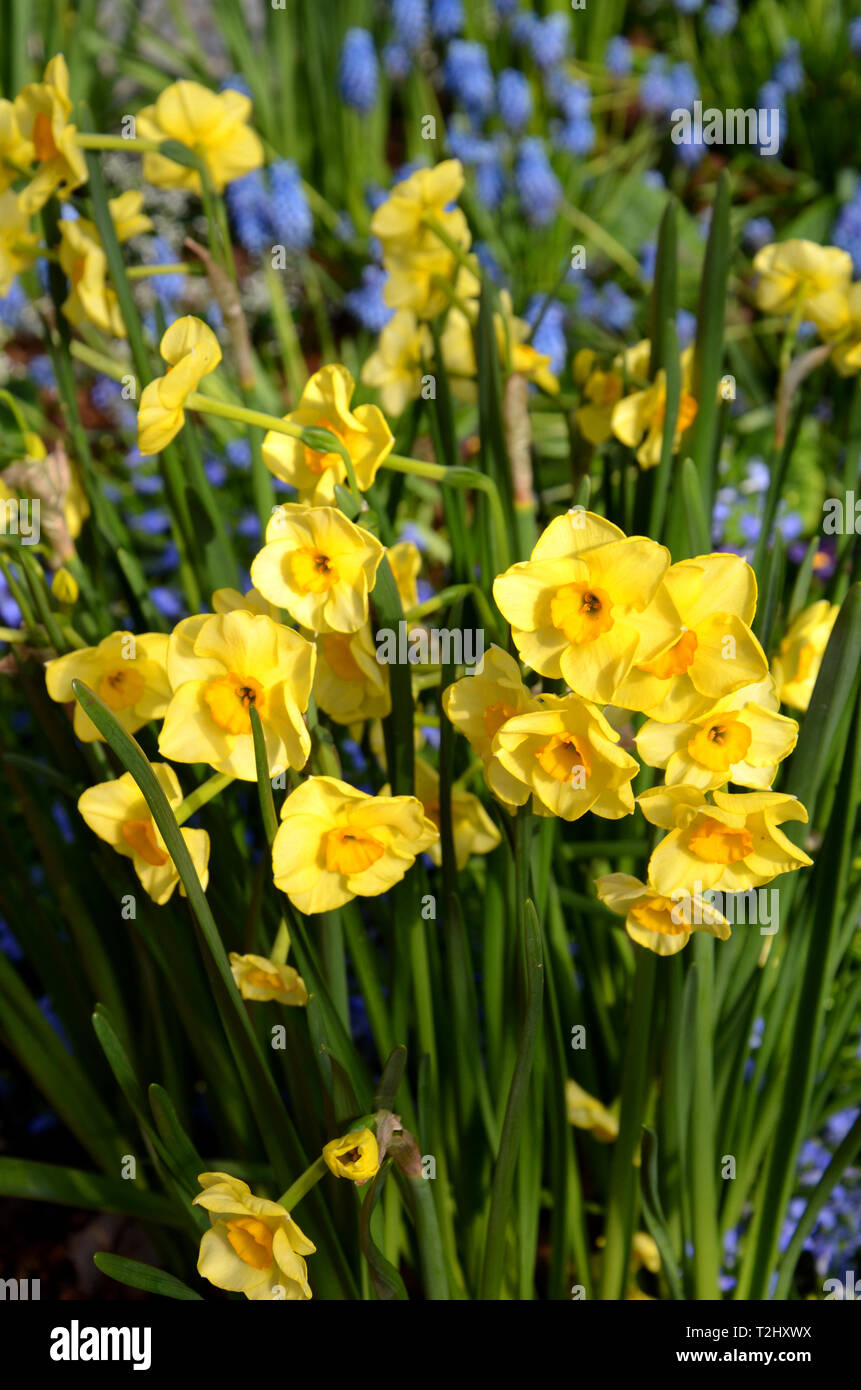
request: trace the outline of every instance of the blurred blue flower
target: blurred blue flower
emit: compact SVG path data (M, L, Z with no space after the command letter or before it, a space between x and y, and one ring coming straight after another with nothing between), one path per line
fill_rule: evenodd
M537 227L545 226L552 221L563 195L561 184L551 166L542 141L536 138L529 138L521 141L518 147L515 168L515 184L521 207L529 223Z
M224 462L219 459L211 458L204 461L204 472L211 486L215 488L219 488L223 486L227 480L228 474L228 470Z
M541 19L537 19L531 28L527 40L533 59L538 67L545 71L554 67L564 60L567 54L569 31L569 16L561 12L554 12Z
M463 106L475 123L480 123L494 109L495 95L495 84L487 51L481 43L456 38L449 46L444 66L445 79L448 89Z
M732 32L738 21L738 9L736 0L716 0L706 8L705 25L709 32L716 37L723 37Z
M558 376L564 368L567 352L565 329L566 308L559 300L546 301L545 295L533 295L528 302L523 316L530 325L534 325L540 314L541 320L530 341L532 346L540 353L550 357L550 370Z
M773 80L780 85L788 95L796 95L803 87L805 75L801 59L801 43L797 40L788 40L781 56L775 66L773 76Z
M274 240L284 244L288 249L298 251L307 249L313 238L313 218L307 199L298 167L293 160L278 160L269 167L269 179L272 192L269 204L269 218Z
M850 48L854 56L861 57L861 16L851 20L848 29L848 35Z
M250 255L261 256L271 243L267 213L267 195L262 170L256 169L228 183L225 190L226 201L231 220L240 244Z
M244 438L231 440L227 443L225 451L229 461L234 467L245 468L250 467L252 455L250 442Z
M251 97L251 90L244 76L240 74L233 73L223 79L219 86L219 91L234 90L239 92L249 98Z
M14 963L23 959L23 951L10 929L5 919L0 918L0 950L8 959Z
M504 123L513 134L518 135L528 125L532 112L532 97L529 79L517 69L506 68L500 73L497 82L497 98L499 113Z
M362 285L348 292L344 297L344 305L366 330L373 333L379 333L392 318L394 312L383 300L383 289L389 274L379 266L369 265L364 268L362 274Z
M856 275L861 275L861 182L858 183L852 198L845 203L838 214L831 236L832 244L848 252L851 257Z
M639 88L639 97L640 105L647 114L655 116L667 115L676 107L675 92L668 68L668 62L665 56L658 54L649 60Z
M578 117L568 121L551 123L551 136L556 148L572 155L581 156L588 154L594 147L596 139L595 127L589 117Z
M464 25L463 0L431 0L431 27L435 38L444 41L451 39L460 33Z
M127 520L131 528L144 534L155 536L164 534L170 531L171 525L170 513L164 508L156 508L131 515Z
M627 75L631 72L633 64L633 51L629 42L623 36L615 36L609 40L605 53L605 65L610 74L617 77L622 77Z
M742 232L742 238L748 251L755 252L765 245L770 244L775 238L776 233L773 225L767 217L756 217L748 221L745 225Z
M387 75L393 82L405 81L413 67L413 57L409 50L403 43L392 41L384 46L382 54L382 62Z
M15 329L23 309L28 305L29 300L17 279L12 282L8 293L4 296L0 296L0 321L6 328Z
M175 590L166 586L156 585L150 588L150 596L157 610L170 621L176 621L185 615L186 609L184 602L180 594Z
M378 84L378 63L372 35L368 30L355 27L346 31L340 54L338 74L339 90L346 104L364 115L372 110L377 100Z
M426 0L391 0L392 18L398 40L410 50L416 50L426 42L428 30L428 17Z
M50 357L45 353L40 353L29 359L27 365L28 375L35 385L41 389L49 389L55 385L55 377L53 365Z
M676 317L676 328L679 347L681 351L695 341L697 327L697 318L691 311L684 309L678 309Z

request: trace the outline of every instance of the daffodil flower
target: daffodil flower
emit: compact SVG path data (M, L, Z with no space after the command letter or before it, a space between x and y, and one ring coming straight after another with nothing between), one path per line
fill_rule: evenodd
M351 373L343 365L329 365L318 370L305 385L298 407L283 418L287 424L327 430L338 438L349 455L359 489L364 492L372 485L378 470L394 446L394 438L383 415L377 406L369 404L350 409L355 384ZM344 484L347 474L346 463L338 451L318 452L296 438L270 430L263 440L263 458L273 475L297 489L301 502L308 505L325 505L334 503L336 484Z
M295 968L283 963L278 963L259 955L230 952L229 961L234 980L241 995L246 1000L262 1002L271 1001L293 1006L305 1006L308 1001L308 992L303 980Z
M654 382L644 390L636 391L617 401L612 411L611 424L612 432L619 441L637 451L637 459L643 470L655 467L660 461L663 443L667 398L666 373L662 368L656 375ZM698 406L690 391L692 377L693 349L688 347L680 356L681 380L681 392L672 452L678 452L682 435L696 417Z
M438 837L437 829L425 815L420 800L411 796L371 796L327 775L309 778L286 798L281 809L282 820L272 846L274 881L299 911L309 914L336 909L358 896L377 896L401 881L419 853L429 848Z
M8 188L22 173L30 180L18 195L21 212L29 216L39 212L52 195L63 198L87 180L87 169L84 156L77 144L77 127L67 120L72 107L69 95L69 72L62 54L55 56L46 66L42 82L26 84L13 101L0 100L0 188Z
M322 1156L331 1172L338 1178L345 1178L360 1184L365 1183L375 1175L380 1165L377 1140L373 1131L366 1127L360 1130L353 1131L326 1144L322 1151Z
M807 301L805 308L807 317L815 323L823 339L833 345L830 359L841 376L847 377L856 373L861 369L861 280L849 287L823 291Z
M274 512L266 528L266 543L252 563L251 576L254 586L267 600L286 609L301 626L320 632L354 633L367 622L369 611L368 599L385 549L375 537L332 507L307 508L285 503Z
M71 681L77 679L87 684L108 707L123 729L132 735L148 721L162 717L170 699L170 687L166 670L168 639L164 634L134 634L117 630L94 647L79 649L49 661L45 669L47 692L51 699L64 704L75 699ZM74 708L74 733L84 742L103 741L103 736L77 701Z
M271 776L287 767L302 769L310 753L310 738L302 716L307 707L312 685L315 655L313 647L295 631L263 615L239 610L213 615L201 615L185 621L171 637L167 657L167 672L174 692L167 709L159 743L161 754L177 762L206 762L218 772L247 781L257 781L250 710L254 705L260 718Z
M0 192L0 295L7 295L17 275L31 266L37 257L39 241L37 234L31 229L31 217L22 210L18 196L10 189Z
M395 186L388 198L375 210L370 231L382 243L383 263L389 277L384 288L384 299L394 309L411 311L421 320L434 318L449 305L445 286L455 286L460 261L452 245L464 253L469 249L471 238L466 218L460 208L452 206L463 188L463 168L458 160L446 160L430 169L420 169ZM441 230L445 239L440 239L430 222Z
M145 139L163 141L172 138L196 153L204 163L214 190L220 194L227 184L261 166L264 158L262 142L249 124L252 107L249 97L230 87L218 93L193 81L180 80L163 89L154 104L140 110L136 118L138 135ZM177 163L155 151L144 155L143 176L146 181L162 188L201 191L200 176L196 170Z
M581 818L587 811L612 820L634 812L634 799L630 783L639 770L638 762L619 746L619 737L597 707L575 696L562 697L542 696L540 709L508 719L494 737L493 748L504 770L521 783L520 802L525 802L531 792L546 812L570 821Z
M186 893L176 868L144 797L130 773L125 773L117 779L101 783L87 789L78 800L78 810L89 827L119 854L132 859L134 869L145 891L159 905L167 903L178 883L183 897ZM180 832L188 850L202 887L206 888L208 879L209 836L205 830L182 828ZM175 811L184 799L175 771L165 763L152 763L152 769L171 807Z
M803 711L807 709L820 668L823 656L839 611L839 606L822 599L810 605L794 619L783 639L772 664L772 671L778 695L781 703Z
M512 637L522 660L540 674L557 680L561 676L576 693L599 704L626 703L615 694L635 660L652 660L671 640L674 619L666 605L653 604L670 563L666 548L645 537L627 538L619 528L595 514L575 509L551 522L537 542L528 561L513 565L494 581L493 591L498 607L512 627Z
M466 676L448 686L442 695L443 711L452 724L467 738L473 750L482 761L486 784L497 798L511 808L525 801L522 781L504 769L494 750L494 737L510 718L540 707L539 703L524 686L517 661L500 647L493 643L485 653L481 673Z
M200 1275L216 1287L233 1292L240 1292L252 1301L302 1301L312 1298L304 1256L314 1253L316 1248L301 1231L286 1209L276 1202L255 1196L246 1183L224 1172L206 1172L197 1177L203 1189L192 1202L209 1210L212 1227L201 1238L197 1268Z
M565 1099L568 1122L573 1126L589 1131L599 1142L612 1143L618 1138L619 1126L617 1114L605 1107L599 1100L588 1093L573 1079L567 1078L565 1085Z
M501 838L500 832L491 820L478 797L454 784L450 793L452 832L457 870L463 869L473 854L488 854L497 847ZM426 817L440 830L441 822L439 773L424 759L418 756L415 761L415 792L423 806ZM442 864L442 845L436 840L427 851L436 866ZM388 787L383 787L382 794L388 793Z
M184 406L188 396L196 390L203 377L215 369L223 356L214 332L202 321L192 316L186 316L175 321L161 338L160 353L169 365L167 374L150 382L141 393L138 415L138 446L142 455L156 454L165 448L181 430L185 422Z
M847 251L833 247L823 247L809 240L789 239L780 243L773 243L761 248L754 257L753 266L757 279L754 295L757 307L763 312L774 315L785 315L798 311L804 313L810 300L826 291L848 289L852 274L852 259Z
M668 897L682 886L694 884L700 889L728 893L743 892L769 882L783 873L812 864L811 858L789 840L779 827L789 819L807 823L807 809L793 796L768 791L737 794L714 791L712 805L699 790L684 785L651 789L641 794L637 801L648 821L670 831L658 844L649 861L649 881L660 895Z
M614 913L625 918L625 929L631 940L661 956L675 955L684 948L693 932L704 931L722 940L729 939L731 929L724 916L697 892L669 896L659 893L650 885L629 874L611 873L595 880L599 900Z
M328 632L308 635L315 644L317 655L313 692L317 706L335 722L344 725L352 725L366 721L384 718L391 710L390 684L387 666L378 662L369 623L352 633Z
M595 446L611 438L614 409L625 393L628 379L647 380L652 343L646 338L615 357L609 371L595 366L596 355L591 349L581 349L574 359L574 379L581 385L588 404L579 407L575 414L577 425L584 437Z
M367 358L362 368L361 379L364 384L379 390L384 411L394 418L398 417L412 400L419 398L425 365L432 357L433 345L429 330L425 324L421 324L412 310L399 310L381 330L375 351Z
M766 657L750 628L756 609L757 590L754 572L743 558L727 553L700 556L671 565L655 598L653 614L670 624L671 638L661 651L644 660L640 652L615 693L615 703L624 708L644 712L664 723L687 721L706 715L716 702L744 687L762 682L769 672Z
M682 783L704 790L715 789L730 781L744 787L765 790L773 784L779 765L794 749L798 734L797 721L781 715L772 677L768 676L761 683L745 687L717 702L707 714L688 722L666 723L650 720L640 729L636 741L639 754L649 766L666 769L666 784L670 786Z

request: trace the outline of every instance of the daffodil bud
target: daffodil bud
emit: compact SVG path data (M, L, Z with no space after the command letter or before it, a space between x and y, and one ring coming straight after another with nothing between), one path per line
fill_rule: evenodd
M65 605L73 605L79 597L79 586L76 579L66 567L60 567L53 576L51 584L52 593L58 602Z
M353 1130L341 1137L331 1141L323 1148L322 1155L331 1172L337 1177L349 1179L357 1183L364 1183L374 1176L379 1168L379 1154L376 1136L368 1127L358 1130Z

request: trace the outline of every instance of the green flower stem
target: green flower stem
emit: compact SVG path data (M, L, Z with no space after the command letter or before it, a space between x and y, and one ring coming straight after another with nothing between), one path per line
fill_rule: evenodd
M473 258L469 256L467 252L454 241L436 219L429 215L424 215L421 220L424 226L431 230L455 257L461 265L470 271L474 276L477 272L477 266Z
M199 275L203 274L202 268L187 262L179 262L175 263L133 266L126 269L126 275L129 280L139 280L161 275L174 274Z
M642 282L642 271L640 265L630 253L585 212L568 204L564 204L560 210L561 215L568 220L574 228L592 239L599 248L638 284Z
M498 489L492 478L476 470L458 466L449 466L416 460L391 453L383 462L382 467L411 476L424 478L461 489L475 489L485 493L489 502L500 552L503 558L503 568L507 568L510 560L507 525Z
M329 1171L324 1159L321 1154L278 1199L279 1204L291 1211L302 1199Z
M645 948L638 948L632 1005L623 1062L619 1135L613 1149L605 1231L606 1241L601 1270L600 1299L614 1301L624 1298L631 1244L636 1216L637 1178L634 1159L640 1139L648 1089L649 1036L655 986L656 956Z
M449 1286L442 1240L433 1194L431 1181L420 1177L407 1179L414 1198L414 1209L417 1237L426 1299L430 1301L448 1301L450 1297Z
M715 1118L713 1056L714 1039L713 968L714 941L707 933L696 935L693 945L696 976L696 1017L695 1037L688 1042L693 1049L693 1084L691 1109L690 1150L691 1207L693 1226L695 1296L697 1300L715 1300L719 1298L718 1276L720 1265L720 1248L717 1225Z
M175 819L178 825L184 824L197 810L215 797L228 785L236 779L228 775L215 773L185 798L175 812Z
M472 598L488 630L504 645L505 639L500 622L494 615L486 596L478 586L469 584L451 586L440 591L430 599L405 612L404 617L407 622L417 621L466 597Z
M75 141L79 148L84 150L101 151L123 151L143 154L162 152L162 142L157 140L99 134L79 133L75 136Z

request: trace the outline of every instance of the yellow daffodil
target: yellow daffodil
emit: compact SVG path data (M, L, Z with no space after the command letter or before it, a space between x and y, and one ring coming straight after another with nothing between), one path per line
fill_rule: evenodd
M316 1248L279 1203L254 1196L246 1183L223 1172L207 1172L197 1176L203 1189L192 1202L209 1210L212 1226L201 1239L197 1268L200 1275L218 1288L245 1294L246 1298L256 1301L302 1301L312 1298L304 1256L314 1253Z
M31 217L22 210L17 196L10 188L0 193L0 295L7 295L16 276L31 266L37 257L39 240L37 234L31 230Z
M231 87L217 93L193 81L180 80L163 89L154 104L141 109L137 115L137 131L141 138L160 141L174 139L196 153L204 163L214 190L221 194L226 184L261 166L264 156L262 143L249 124L252 107L250 99ZM158 153L146 153L143 160L143 176L146 181L163 188L200 191L200 176L196 170L180 165Z
M396 584L403 608L405 612L419 605L417 582L422 566L422 556L417 546L412 541L401 541L389 547L387 551L387 558Z
M367 622L369 611L368 595L374 586L377 570L385 549L371 533L356 525L334 507L309 508L285 503L274 512L266 528L266 543L252 563L251 576L254 586L267 600L286 609L301 626L320 632L354 633Z
M812 604L795 617L783 639L771 667L780 703L803 711L807 709L820 668L823 656L839 611L839 606L822 599Z
M62 55L56 55L46 66L42 82L27 84L13 101L0 101L0 188L6 188L22 174L30 180L19 194L20 209L28 216L39 212L53 194L62 199L87 180L86 161L76 141L77 128L67 120L71 109L68 68Z
M574 413L580 431L590 443L598 445L611 437L613 412L618 401L622 398L631 379L637 382L647 382L651 348L650 339L645 339L615 357L609 370L599 367L597 354L592 349L582 349L574 356L573 373L575 382L583 388L583 394L588 402Z
M314 636L317 654L313 692L317 706L338 724L351 725L364 721L384 718L391 710L390 686L387 666L378 662L369 623L353 633L322 633Z
M130 189L115 197L108 200L108 208L118 241L122 244L136 237L153 231L153 223L143 210L144 206L144 194L139 190Z
M808 300L805 309L807 317L815 323L824 341L834 344L830 358L840 375L845 377L853 375L861 369L861 280L848 288L825 291Z
M375 210L371 224L371 234L381 242L384 255L401 256L438 247L441 243L425 223L428 218L436 220L453 242L468 250L470 235L465 216L459 208L451 208L463 189L464 177L461 162L450 158L431 168L419 169L394 186L388 198Z
M634 800L630 782L640 769L638 763L619 746L619 737L596 706L573 695L565 698L542 696L540 709L508 719L496 733L492 746L503 769L522 784L521 803L532 793L545 810L568 821L578 819L588 811L604 818L617 819L634 811Z
M650 720L639 731L636 741L639 754L648 765L666 769L665 781L668 786L684 783L704 791L717 788L729 781L753 789L766 790L773 784L780 762L792 752L797 741L798 726L795 720L781 716L772 678L768 676L757 685L747 686L717 702L709 713L688 722L666 723Z
M80 591L78 583L73 574L65 567L60 567L54 574L51 581L51 589L52 593L59 603L68 606L74 605L77 601Z
M647 820L671 832L659 842L649 861L649 881L660 895L668 897L683 885L697 885L697 891L743 892L768 882L782 873L810 865L812 860L786 837L778 827L788 819L807 823L807 810L791 795L766 791L735 794L715 791L713 806L697 788L677 786L651 789L641 794L637 801Z
M169 365L167 374L150 382L141 393L138 416L138 447L142 455L156 454L165 448L181 430L185 422L184 405L189 395L196 391L202 378L216 368L222 356L218 340L207 324L192 316L186 316L175 321L161 338L160 353Z
M360 1130L351 1132L326 1144L322 1151L322 1155L329 1169L336 1177L346 1178L359 1184L365 1183L376 1174L380 1165L377 1140L373 1131L366 1127Z
M559 382L550 369L550 357L537 351L527 340L533 330L527 321L514 315L510 295L504 289L499 295L500 311L494 315L494 326L501 364L505 371L521 375L538 385L548 394L558 394ZM441 352L454 393L459 399L472 401L477 398L477 388L474 383L477 373L477 361L475 352L474 327L478 317L478 302L472 295L462 293L465 287L455 286L458 298L467 302L469 316L454 306L448 314L440 339ZM473 288L476 294L480 286L477 280Z
M658 1274L661 1268L661 1257L657 1244L649 1234L643 1231L639 1231L634 1234L631 1247L632 1261L635 1269L641 1266L651 1273Z
M131 858L134 869L145 891L159 905L167 903L178 883L183 897L186 891L144 797L130 773L125 773L117 779L104 782L88 788L78 800L78 808L87 825L121 855ZM181 828L181 833L202 886L206 888L208 880L209 837L205 830ZM175 811L184 799L175 771L165 763L152 763L151 767L171 807Z
M848 289L852 274L852 258L846 251L833 247L824 247L808 240L790 239L784 242L771 244L759 249L753 261L753 268L758 278L754 292L755 304L760 311L774 315L790 314L794 311L805 313L810 300L826 291Z
M482 761L486 784L496 797L510 807L523 803L525 799L521 780L504 769L494 751L494 737L510 718L541 707L523 684L517 661L497 645L492 644L485 653L481 673L465 676L447 687L443 694L443 710L449 720L468 740L473 750Z
M107 258L97 237L91 233L81 221L63 221L60 225L59 261L70 285L70 292L62 306L63 312L70 323L78 327L87 322L114 337L126 337L126 330L116 294L108 281Z
M308 991L302 978L294 968L284 963L277 963L265 957L252 954L243 955L231 951L229 958L232 973L239 992L244 999L254 1001L272 1001L293 1006L305 1006L308 1001Z
M625 918L625 929L631 940L661 956L674 955L684 948L693 932L704 931L722 940L728 939L731 933L725 917L696 891L675 897L662 895L649 885L629 874L611 873L595 880L599 899L614 913Z
M660 462L662 448L667 400L666 373L662 368L657 374L653 383L644 390L636 391L617 401L612 411L611 428L615 437L628 447L637 450L637 460L643 469L652 468ZM689 347L680 355L681 381L681 392L673 446L673 453L679 450L682 434L695 420L698 408L696 400L690 393L693 362L693 348Z
M627 538L618 527L600 517L577 508L551 522L535 545L529 561L516 564L494 581L493 592L499 609L512 626L512 636L522 661L540 674L552 678L563 677L574 692L599 704L625 702L614 695L635 660L651 660L671 642L673 620L665 605L652 604L670 564L666 548L644 537Z
M421 804L415 796L371 796L331 777L311 777L289 795L281 806L282 821L272 846L274 880L300 912L311 914L338 908L358 896L377 896L401 881L417 855L431 846L439 836L436 828L425 815Z
M697 557L671 565L655 600L654 611L671 622L672 636L661 652L645 660L640 653L616 692L615 703L625 709L641 711L664 723L688 721L708 714L715 702L736 691L764 680L768 673L767 660L750 627L756 608L757 588L753 569L740 557L726 552Z
M399 416L411 402L420 396L423 374L433 352L433 345L429 330L425 324L420 324L415 314L409 310L399 310L381 330L376 349L366 360L362 368L361 379L364 384L379 390L384 412L393 417Z
M584 1090L577 1082L569 1078L565 1084L565 1097L568 1121L572 1126L590 1131L594 1138L604 1143L613 1143L618 1137L619 1125L617 1116L599 1101Z
M501 834L488 815L478 797L455 784L451 787L450 797L452 828L456 865L459 871L464 868L472 855L491 853L500 842ZM423 806L426 817L440 830L441 824L439 774L424 758L415 758L415 792ZM438 841L429 847L428 853L436 865L442 864L442 843Z
M366 491L372 484L380 466L393 448L394 438L379 407L369 404L350 409L355 386L352 375L343 365L330 365L320 369L310 378L303 391L299 406L284 417L286 423L324 429L334 434L344 446L350 458L359 490ZM322 453L289 436L272 431L265 435L262 448L264 461L275 476L297 489L301 502L310 505L325 505L334 503L336 484L344 484L347 474L345 460L336 450Z
M131 735L149 721L163 717L170 698L171 690L166 670L168 639L164 634L135 634L116 630L94 647L79 649L49 661L45 669L47 692L51 699L63 703L74 700L72 679L82 680L106 704L123 729ZM102 735L76 700L74 708L74 732L83 742L102 741Z
M166 667L173 691L158 745L163 755L178 762L206 762L218 772L244 780L257 781L249 708L254 705L261 721L271 776L290 767L302 769L310 753L310 738L302 716L307 707L312 685L315 656L313 646L296 632L262 614L239 610L206 616L181 624L182 631L171 635Z

